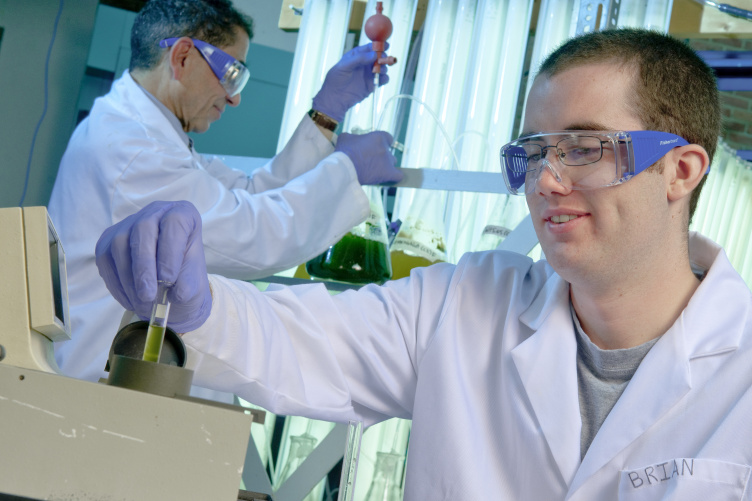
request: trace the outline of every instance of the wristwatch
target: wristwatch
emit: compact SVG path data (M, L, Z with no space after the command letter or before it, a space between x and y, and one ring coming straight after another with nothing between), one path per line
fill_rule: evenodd
M314 123L326 129L334 132L339 124L337 121L325 114L312 109L308 111L308 116L312 119Z

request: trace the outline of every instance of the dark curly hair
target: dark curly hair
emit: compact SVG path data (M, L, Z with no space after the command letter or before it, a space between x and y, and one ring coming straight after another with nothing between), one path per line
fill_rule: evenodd
M199 39L218 47L225 47L235 43L237 28L242 29L251 39L253 34L253 20L248 16L236 10L229 0L150 0L137 15L131 30L131 48L130 71L141 69L147 70L157 66L164 51L158 44L164 38L186 36Z

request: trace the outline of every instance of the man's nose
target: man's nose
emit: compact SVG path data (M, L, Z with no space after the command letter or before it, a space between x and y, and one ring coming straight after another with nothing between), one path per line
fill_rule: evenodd
M239 106L241 99L241 94L239 93L234 96L230 97L229 94L226 99L229 106L235 107Z
M544 159L541 166L537 177L535 181L534 191L542 195L560 194L564 195L568 194L572 191L570 187L565 186L561 175L549 161Z

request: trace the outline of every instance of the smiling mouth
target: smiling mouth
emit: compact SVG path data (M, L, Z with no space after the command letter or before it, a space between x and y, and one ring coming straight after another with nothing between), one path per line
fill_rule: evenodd
M580 217L576 215L555 215L557 216L552 216L549 220L550 222L558 224L565 223L577 218L578 217Z

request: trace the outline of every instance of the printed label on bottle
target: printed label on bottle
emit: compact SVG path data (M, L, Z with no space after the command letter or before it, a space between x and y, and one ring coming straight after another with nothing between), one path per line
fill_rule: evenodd
M502 239L506 238L511 232L511 230L502 226L492 225L487 225L482 232L482 236L489 235L497 236Z
M434 262L440 260L445 261L446 257L441 253L439 251L414 240L400 237L396 237L390 249L392 251L404 251L406 250L414 254Z

